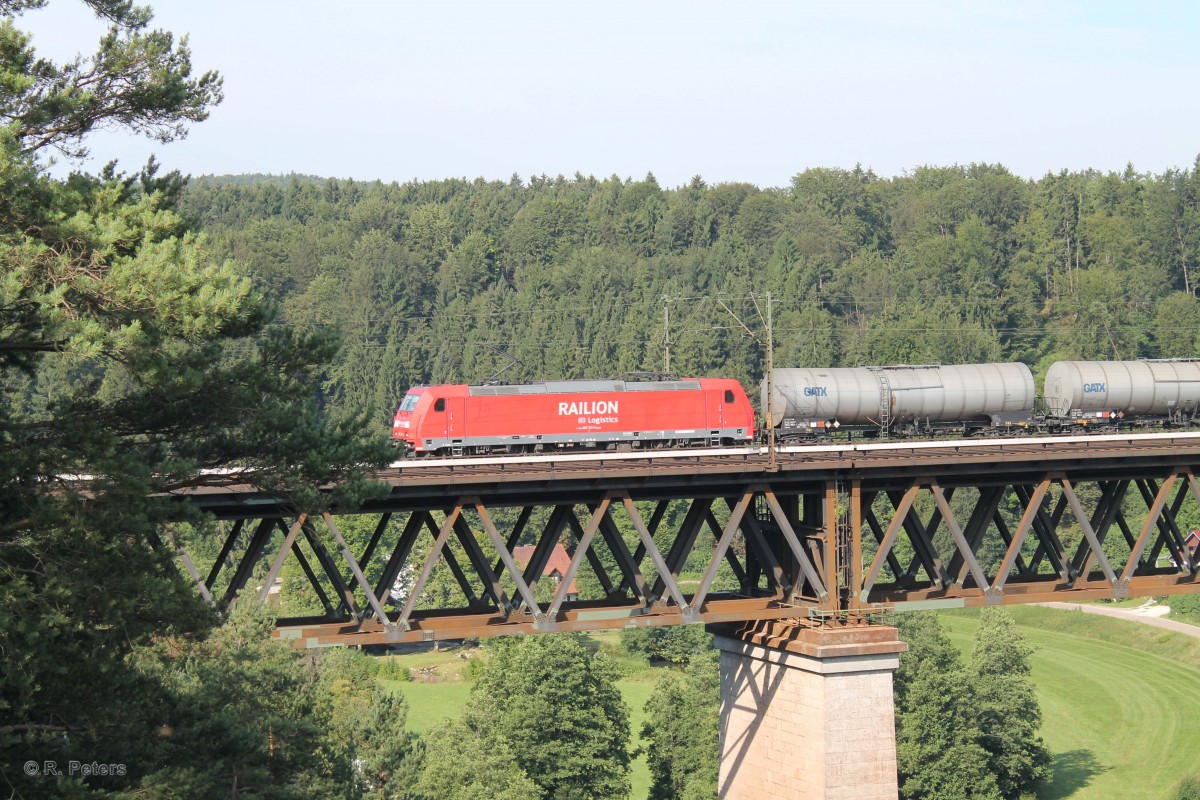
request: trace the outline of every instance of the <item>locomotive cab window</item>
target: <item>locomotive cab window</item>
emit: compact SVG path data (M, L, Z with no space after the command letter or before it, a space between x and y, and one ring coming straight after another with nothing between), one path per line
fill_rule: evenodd
M733 403L735 399L732 390L725 390L724 395L724 401L727 403Z
M441 412L445 410L446 403L444 398L440 398L435 401L434 410L436 412Z
M414 410L421 396L417 394L407 394L403 400L399 408L399 411L404 412L410 412Z

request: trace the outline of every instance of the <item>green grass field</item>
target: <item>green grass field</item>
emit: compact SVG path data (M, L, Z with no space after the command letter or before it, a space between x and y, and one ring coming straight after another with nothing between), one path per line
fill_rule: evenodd
M1042 737L1054 755L1054 779L1038 793L1038 800L1166 800L1182 776L1199 771L1194 752L1200 743L1200 718L1195 687L1200 686L1200 641L1130 622L1073 612L1026 607L1010 609L1026 641L1037 649L1030 659L1043 713ZM943 615L946 631L965 654L970 652L976 622L973 614Z
M641 747L640 731L645 718L643 709L653 690L659 669L652 669L653 676L645 673L618 681L618 687L630 711L630 722L633 747ZM631 764L631 797L639 800L648 796L650 785L650 775L646 757L643 752Z
M1041 734L1054 756L1054 779L1038 793L1039 800L1166 800L1182 776L1200 771L1194 755L1200 740L1200 640L1117 619L1034 607L1015 607L1010 610L1024 637L1036 650L1031 659L1044 718ZM383 682L406 696L409 706L408 728L421 733L446 717L458 716L466 704L469 687L466 662L455 649L393 657L399 666L430 670L424 680ZM617 683L629 708L634 747L639 745L644 706L662 669L639 667L636 658L620 661L627 674ZM977 618L974 612L943 613L942 622L952 640L969 656ZM650 779L644 754L633 763L631 799L646 798ZM592 637L596 646L614 654L616 634Z

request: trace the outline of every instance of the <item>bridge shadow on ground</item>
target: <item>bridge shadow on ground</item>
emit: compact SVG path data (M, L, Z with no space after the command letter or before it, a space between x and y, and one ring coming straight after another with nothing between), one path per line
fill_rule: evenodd
M1100 764L1091 751L1082 749L1064 752L1056 755L1051 766L1052 773L1051 780L1037 791L1037 800L1060 800L1071 796L1090 784L1093 777L1106 771L1108 768Z

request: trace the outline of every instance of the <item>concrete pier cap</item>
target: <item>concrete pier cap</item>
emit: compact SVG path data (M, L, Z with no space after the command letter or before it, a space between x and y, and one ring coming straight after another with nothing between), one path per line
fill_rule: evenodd
M799 800L896 800L898 795L896 770L893 674L907 645L899 640L895 627L861 623L812 624L807 621L761 621L746 623L708 625L720 654L721 691L719 796L724 800L784 798Z

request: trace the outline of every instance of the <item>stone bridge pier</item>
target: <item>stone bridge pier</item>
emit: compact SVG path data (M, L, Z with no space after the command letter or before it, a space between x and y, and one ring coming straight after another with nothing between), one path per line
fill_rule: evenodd
M709 625L720 652L721 693L719 798L732 800L897 800L897 785L892 679L901 653L907 649L894 628L869 624L815 627L788 622L761 622Z

